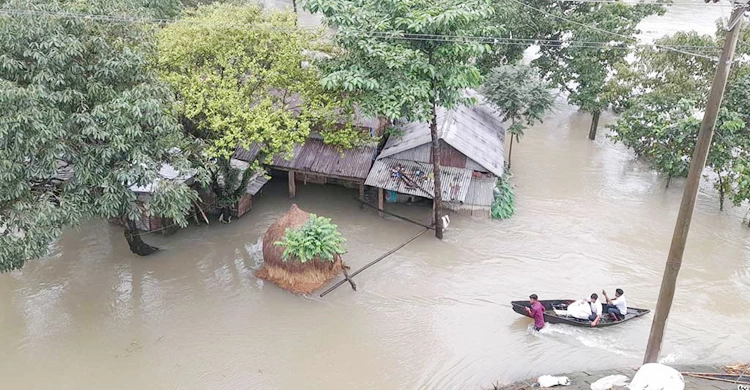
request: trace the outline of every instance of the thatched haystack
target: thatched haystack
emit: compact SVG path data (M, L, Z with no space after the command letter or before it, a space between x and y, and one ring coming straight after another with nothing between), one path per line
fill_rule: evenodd
M323 286L330 280L342 272L342 261L340 255L335 255L334 262L318 258L304 263L291 259L287 261L283 260L284 247L275 245L276 242L281 241L287 229L298 229L308 221L310 214L298 208L294 203L288 212L271 225L263 237L263 256L264 262L263 267L256 271L256 276L262 279L270 281L287 290L297 294L309 294Z

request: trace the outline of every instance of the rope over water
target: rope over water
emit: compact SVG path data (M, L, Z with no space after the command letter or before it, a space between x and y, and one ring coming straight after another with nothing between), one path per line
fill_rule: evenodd
M323 297L348 281L355 276L378 262L383 259L394 253L419 237L431 229L429 227L422 230L417 234L408 240L396 247L387 252L383 255L367 264L344 279L338 282L327 290L320 294L320 297Z

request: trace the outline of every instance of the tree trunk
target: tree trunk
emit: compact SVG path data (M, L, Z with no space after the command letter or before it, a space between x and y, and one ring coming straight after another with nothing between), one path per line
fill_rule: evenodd
M509 150L508 157L508 167L509 171L511 167L511 160L513 144L513 140L514 138L512 134L511 133L511 138Z
M436 237L439 239L443 239L443 231L441 215L442 213L442 192L440 166L440 145L437 130L437 119L436 104L433 100L432 105L432 116L430 126L432 141L432 153L434 181L434 203L435 201L434 213Z
M131 252L140 256L146 256L156 252L158 248L146 244L141 238L140 234L134 221L124 217L122 219L125 226L125 237L128 243Z
M666 188L669 188L669 186L671 182L672 176L670 175L668 175L667 183L666 184Z
M721 176L720 175L718 176L719 184L720 206L720 211L724 211L724 196L725 198L724 184Z
M593 113L592 121L590 130L589 135L589 139L591 140L595 140L598 127L598 124L600 116L600 111L596 111L598 112Z

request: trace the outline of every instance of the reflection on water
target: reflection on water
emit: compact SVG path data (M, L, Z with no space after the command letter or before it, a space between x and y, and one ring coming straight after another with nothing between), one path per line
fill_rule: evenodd
M23 271L0 276L0 342L3 358L0 375L6 388L206 389L475 388L545 374L584 369L639 365L645 346L652 316L607 329L590 329L553 325L538 333L529 331L530 320L512 312L509 302L536 293L542 298L583 297L602 289L624 288L631 306L653 309L682 190L679 182L665 189L665 180L634 159L630 152L601 136L595 143L586 140L590 118L561 103L543 125L532 128L514 150L514 183L517 188L517 216L501 222L454 217L444 242L425 235L357 277L358 292L343 287L323 298L294 296L256 279L252 273L259 263L259 240L266 228L290 206L284 183L271 181L253 212L232 224L192 227L169 237L148 237L165 250L145 259L130 255L120 229L98 221L66 233L48 259L31 262ZM750 314L733 303L750 301L750 231L739 223L745 210L718 211L716 196L708 187L700 194L662 354L665 363L742 361L750 344ZM420 230L399 220L378 218L371 210L360 210L348 189L310 185L299 187L297 203L305 210L332 217L348 240L347 261L355 270ZM653 22L659 31L706 25L711 18L701 9ZM395 211L426 222L430 217L428 208L388 205Z

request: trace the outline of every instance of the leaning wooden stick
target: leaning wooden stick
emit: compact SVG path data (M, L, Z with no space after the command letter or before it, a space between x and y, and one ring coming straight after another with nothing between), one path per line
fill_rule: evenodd
M348 273L348 270L350 267L344 264L342 264L342 268L345 279L345 280L349 282L351 286L354 291L357 291L357 289L356 285L352 279L350 277Z
M392 254L418 238L426 232L430 230L429 228L426 228L408 240L391 250L387 252L383 255L369 263L353 273L346 279L340 281L319 295L323 297L343 284L347 281L366 269Z
M702 379L719 381L736 384L746 384L749 382L740 382L738 378L729 379L723 378L718 377L711 374L707 375L698 373L691 373L681 373L685 376L687 376ZM725 374L725 376L736 376L738 375Z
M197 201L193 201L193 202L200 212L204 219L206 223L206 224L210 224L208 219L205 213L201 207L198 203Z

